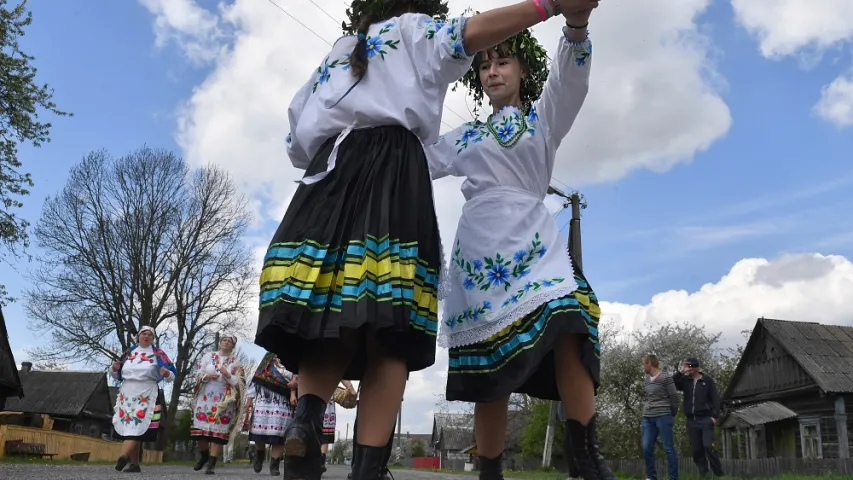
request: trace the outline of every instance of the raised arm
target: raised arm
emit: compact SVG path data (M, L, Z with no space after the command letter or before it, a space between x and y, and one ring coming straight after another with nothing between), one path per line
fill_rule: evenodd
M550 71L539 99L534 104L535 113L546 134L550 151L555 152L571 128L587 96L589 85L592 45L584 30L582 40L571 40L579 35L567 26L564 26L558 45L557 51L552 61Z
M404 31L408 31L410 41L406 42L412 57L420 68L423 81L448 85L462 77L470 66L474 54L498 44L518 33L547 19L547 15L554 12L553 5L559 4L564 12L577 12L597 6L598 1L580 0L526 0L517 4L485 11L469 18L461 17L452 19L446 24L434 22L431 18L425 15L406 15L407 19L401 27Z

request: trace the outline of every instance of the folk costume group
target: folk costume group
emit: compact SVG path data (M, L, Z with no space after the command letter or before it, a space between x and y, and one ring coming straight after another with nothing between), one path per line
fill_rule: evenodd
M557 149L578 115L588 91L592 49L586 27L597 0L530 0L467 17L447 18L447 3L440 0L353 0L344 33L290 103L287 152L293 166L306 171L266 253L261 278L259 325L254 342L278 357L284 369L299 375L296 407L284 433L283 478L317 480L322 476L323 421L329 400L341 380L359 380L358 416L351 479L378 480L383 472L388 443L409 373L427 368L435 362L436 343L450 349L446 399L475 403L475 431L481 480L501 480L509 394L517 392L562 402L569 452L579 476L587 480L612 477L589 442L594 436L594 397L599 378L598 303L594 293L566 248L555 221L543 202L549 186ZM446 265L435 212L432 181L445 176L465 177L462 190L466 200ZM493 110L485 121L468 122L439 137L444 98L450 85L461 80L479 102L487 96ZM548 70L546 53L527 29L556 16L564 25Z
M354 394L350 380L360 381L351 480L379 480L384 476L389 444L409 373L434 365L437 344L450 349L446 399L475 403L475 429L480 480L501 480L509 395L519 393L561 402L566 431L565 453L575 476L588 480L613 478L595 447L594 397L599 381L598 301L567 249L554 219L544 204L558 148L582 107L589 87L592 49L587 28L596 0L530 0L465 17L447 18L448 4L440 0L352 0L344 33L290 103L287 152L293 166L306 171L265 255L260 281L260 311L255 343L269 351L248 380L232 353L237 338L223 337L218 351L199 363L192 434L203 453L194 469L214 473L217 458L240 422L256 446L255 471L260 472L269 445L270 473L289 479L319 480L325 470L325 446L334 440L334 392L341 382ZM432 180L447 176L463 177L464 206L446 263L435 213ZM443 106L448 87L459 80L470 90L478 107L486 96L493 110L486 120L469 122L439 136ZM528 29L555 16L563 24L549 68L547 54ZM171 378L159 369L149 382ZM137 460L128 449L126 464Z

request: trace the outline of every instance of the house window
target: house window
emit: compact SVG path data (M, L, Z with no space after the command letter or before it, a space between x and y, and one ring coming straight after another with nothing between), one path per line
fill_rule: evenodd
M802 447L802 457L814 459L817 458L823 458L822 449L820 422L818 418L801 418L800 423L800 431Z
M100 430L98 426L96 425L91 425L89 429L89 436L97 438L100 434Z
M74 433L80 435L82 435L83 428L81 424L75 424L74 427Z

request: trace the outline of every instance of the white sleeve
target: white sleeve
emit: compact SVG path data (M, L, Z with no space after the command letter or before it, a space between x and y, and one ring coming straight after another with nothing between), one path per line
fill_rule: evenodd
M287 153L294 167L299 169L306 170L310 163L311 158L300 143L295 134L302 111L313 90L315 73L312 77L295 95L288 109L289 126L290 130L286 139Z
M463 33L468 17L460 17L454 18L445 23L437 22L427 15L419 14L404 14L400 19L400 26L403 42L413 63L420 74L421 80L433 85L441 85L448 86L462 77L471 66L474 57L465 50Z
M423 147L427 158L430 175L432 180L436 180L448 176L459 176L453 167L458 157L457 150L454 145L453 138L456 138L457 129L455 129L439 137L437 141L430 145Z
M592 46L588 37L580 42L569 41L564 34L560 39L557 52L552 62L549 74L540 97L534 104L533 111L547 135L550 151L555 152L563 139L567 135L585 100L589 87L590 69Z
M166 383L170 383L174 382L174 378L175 376L170 370L168 376L163 378L164 379Z
M256 395L256 391L257 389L255 388L253 383L252 383L247 384L247 385L245 397L247 399L254 399Z

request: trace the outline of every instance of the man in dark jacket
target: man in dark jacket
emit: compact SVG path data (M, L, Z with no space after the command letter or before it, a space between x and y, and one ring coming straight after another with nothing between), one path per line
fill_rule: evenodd
M687 421L687 431L691 446L694 461L701 476L707 476L709 467L717 477L724 475L720 458L714 447L714 428L720 413L720 395L715 382L713 378L702 373L699 369L700 365L698 359L694 357L690 357L685 360L680 369L672 377L677 389L683 392L683 406Z

